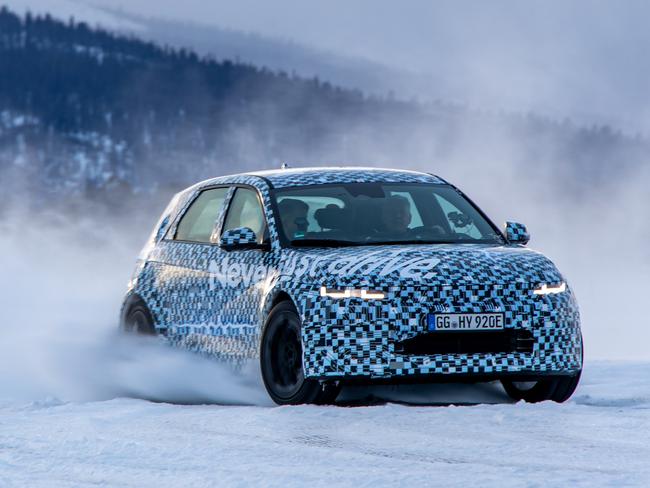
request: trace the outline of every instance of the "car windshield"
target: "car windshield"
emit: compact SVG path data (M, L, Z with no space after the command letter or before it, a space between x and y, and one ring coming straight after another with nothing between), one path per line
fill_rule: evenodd
M280 220L280 231L285 239L294 246L333 246L447 243L503 243L503 238L470 202L451 186L442 184L359 183L315 185L277 189L275 194Z

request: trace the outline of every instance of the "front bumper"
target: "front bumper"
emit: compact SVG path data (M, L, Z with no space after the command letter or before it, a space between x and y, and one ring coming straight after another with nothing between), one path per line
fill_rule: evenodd
M456 304L449 300L445 303L419 299L409 302L394 296L385 301L365 301L354 299L308 303L303 312L303 364L306 377L322 379L393 379L482 376L493 378L509 375L534 375L573 374L582 368L582 344L579 313L575 299L570 291L559 295L536 297L524 290L510 290L517 293L504 293L486 300ZM506 317L505 328L527 330L533 337L532 351L459 354L403 355L395 349L399 341L425 333L422 316L433 309L442 312L466 312L503 311ZM421 303L432 303L425 307Z

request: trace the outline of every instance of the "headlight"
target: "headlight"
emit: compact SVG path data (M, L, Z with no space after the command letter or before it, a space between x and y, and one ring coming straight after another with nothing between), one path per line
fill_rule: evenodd
M380 291L361 289L334 289L321 286L320 291L320 296L338 299L349 298L358 298L372 300L380 300L385 298L385 294Z
M537 288L532 292L536 295L543 295L556 294L561 293L566 291L566 284L567 283L563 282L557 285L552 285L550 286L546 284L542 284L539 288Z

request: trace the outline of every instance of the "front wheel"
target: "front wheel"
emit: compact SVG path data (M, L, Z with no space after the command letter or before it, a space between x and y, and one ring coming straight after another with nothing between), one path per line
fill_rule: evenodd
M339 384L325 383L305 378L302 363L302 354L301 325L300 318L291 302L285 301L275 306L271 311L267 320L262 339L260 356L262 376L266 388L271 398L279 405L290 405L309 403L321 404L333 402L340 391Z
M530 403L534 403L549 400L561 403L569 399L576 389L580 380L581 370L575 376L563 376L544 378L534 381L522 382L506 380L501 380L503 386L507 394L514 400L523 400Z

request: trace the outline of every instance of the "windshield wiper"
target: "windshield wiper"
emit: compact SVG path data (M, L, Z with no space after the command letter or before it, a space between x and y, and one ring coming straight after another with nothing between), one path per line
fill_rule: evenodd
M334 239L295 239L290 241L290 244L295 247L335 247L356 246L363 245L363 243L353 241Z
M402 240L380 241L368 241L362 245L418 245L429 244L433 245L440 244L498 244L502 243L502 240L482 239L441 239L437 240L429 239L413 239L409 240Z
M335 247L358 246L374 246L397 245L414 245L457 244L471 244L496 243L493 241L484 239L460 240L449 239L445 240L417 239L406 240L374 241L354 241L334 239L295 239L289 242L293 247Z
M367 245L403 245L426 244L451 244L459 242L455 240L441 240L419 239L412 239L410 240L402 240L380 241L369 241L364 244Z

